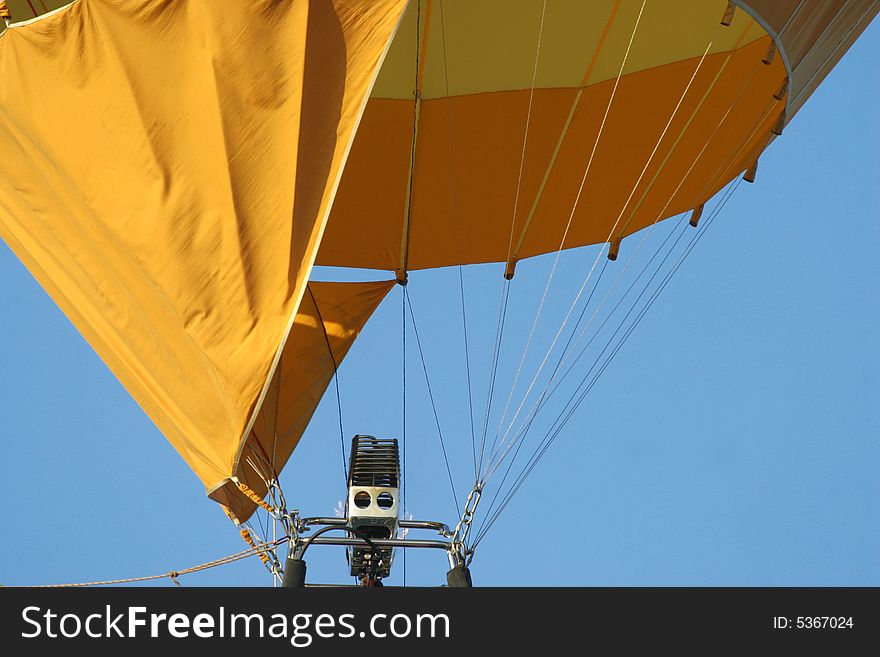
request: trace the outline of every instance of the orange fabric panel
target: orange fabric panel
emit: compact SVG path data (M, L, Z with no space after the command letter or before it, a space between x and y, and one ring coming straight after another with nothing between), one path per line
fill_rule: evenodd
M413 109L412 102L384 99L371 99L366 108L348 160L318 254L316 264L349 267L359 267L394 270L398 265L406 202L407 182L412 135Z
M772 105L780 112L783 104L772 101L772 90L785 77L781 61L770 67L759 63L770 39L764 39L743 49L730 60L700 107L696 109L724 60L724 54L707 57L678 110L674 110L693 71L695 62L683 62L662 67L663 76L636 74L622 78L567 238L566 247L596 243L627 236L664 218L671 217L704 203L741 170L737 157L742 143L766 137L770 126L757 126ZM520 257L528 257L557 249L582 179L586 157L593 145L611 87L606 83L605 88L592 90L570 130L572 136L564 145L524 243ZM674 111L674 117L658 147L658 140ZM745 82L754 75L744 91Z
M360 283L310 282L301 304L292 330L253 428L238 458L233 474L261 497L267 494L266 480L275 479L294 451L333 376L371 315L394 285L394 281ZM211 493L211 497L224 504L239 522L246 521L256 506L241 494L230 480Z
M770 41L767 36L735 52L686 131L684 127L727 56L724 52L707 57L627 207L627 200L699 60L690 60L624 75L618 88L565 247L572 247L606 241L619 216L617 234L629 234L663 217L671 216L701 204L742 169L738 150L749 151L751 142L765 138L783 105L772 100L786 74L780 60L767 67L761 63ZM409 248L409 269L506 260L508 249L529 93L529 89L424 101L421 106ZM318 256L318 263L394 270L400 258L400 242L411 129L412 102L370 99ZM615 81L611 80L586 87L527 232L520 258L557 250ZM513 240L516 244L575 97L576 89L536 89ZM628 216L679 135L680 140L635 215Z

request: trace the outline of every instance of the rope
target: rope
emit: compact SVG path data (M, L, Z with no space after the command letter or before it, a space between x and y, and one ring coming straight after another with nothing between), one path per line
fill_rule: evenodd
M100 586L141 582L158 580L167 578L174 581L181 576L210 569L238 561L258 554L263 551L273 549L288 541L286 537L267 543L257 544L252 548L224 557L195 566L177 571L173 570L166 573L156 575L79 583L35 585L26 588L63 588Z
M248 544L251 549L258 549L249 530L243 527L240 530L240 534L243 540ZM262 551L257 553L257 555L264 565L268 565L270 561L269 557Z

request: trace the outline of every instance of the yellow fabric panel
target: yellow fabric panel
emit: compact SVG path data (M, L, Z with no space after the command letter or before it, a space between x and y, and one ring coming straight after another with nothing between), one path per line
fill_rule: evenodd
M0 38L0 233L209 489L230 476L251 416L259 402L300 302L345 158L372 82L405 4L404 0L314 0L310 2L215 0L81 0L60 11L7 30Z
M395 281L362 283L310 282L297 314L294 325L253 428L237 460L233 475L262 497L267 494L266 480L275 478L287 462L298 443L334 374L367 321L393 286ZM224 504L240 523L248 519L255 508L254 504L241 494L230 480L211 493L211 497Z
M537 42L540 31L543 0L422 0L420 5L414 0L406 14L372 93L373 98L411 99L415 86L416 16L421 14L419 43L427 32L423 57L422 99L531 88ZM535 86L539 88L579 87L613 8L619 4L613 23L589 81L595 83L616 77L642 4L642 0L554 0L547 2ZM630 73L702 55L711 42L710 54L732 49L744 27L750 27L743 44L765 36L765 31L744 12L737 12L731 28L721 30L719 23L727 4L726 0L675 0L660 2L646 2L626 68Z
M741 151L750 153L752 142L765 138L784 104L772 98L786 76L781 60L765 67L761 62L771 40L766 36L733 53L707 56L637 189L633 189L699 60L688 60L625 75L619 84L565 247L605 242L619 216L618 233L629 234L644 226L701 204L743 168ZM424 101L421 106L408 260L410 269L506 260L510 237L529 89ZM400 259L400 242L412 120L412 102L373 98L369 101L318 256L319 264L394 269ZM519 254L524 257L557 250L615 81L610 80L586 87L565 136ZM546 89L535 91L514 236L516 244L576 96L576 89ZM723 66L721 74L692 120L695 108ZM647 195L634 215L629 214L645 191ZM651 187L658 165L667 162Z

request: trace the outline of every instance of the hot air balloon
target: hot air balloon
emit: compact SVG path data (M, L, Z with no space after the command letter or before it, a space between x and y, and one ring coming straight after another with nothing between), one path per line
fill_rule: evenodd
M306 1L33 0L0 4L9 26L0 38L0 235L178 452L276 578L296 587L305 583L305 552L312 545L346 545L351 575L370 586L390 575L395 548L437 548L449 556L449 586L468 586L476 547L574 416L597 380L742 179L754 183L762 155L879 11L874 1L666 0L346 0ZM288 508L296 482L282 490L280 477L350 349L396 284L401 290L404 338L423 352L411 296L421 294L409 282L423 270L457 268L464 307L464 269L492 266L500 288L485 403L468 389L470 437L441 438L442 452L462 450L473 455L474 476L452 521L407 519L401 494L406 469L396 437L357 434L342 446L348 493L342 518L304 517ZM549 258L546 284L506 382L497 379L512 296L527 260ZM591 253L558 323L544 332L546 297L571 251ZM316 281L314 267L387 272L382 280ZM647 231L670 229L644 267L623 263L640 252ZM257 544L246 524L254 514L264 514L283 536ZM599 288L616 267L630 277ZM437 533L431 539L400 535L404 530ZM542 338L546 342L537 360L526 355ZM276 554L283 542L291 543L286 562Z

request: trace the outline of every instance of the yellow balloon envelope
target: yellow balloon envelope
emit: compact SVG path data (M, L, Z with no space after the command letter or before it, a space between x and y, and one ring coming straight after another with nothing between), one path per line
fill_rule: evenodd
M744 169L753 180L757 158L879 11L871 0L699 0L75 0L14 0L0 6L15 21L0 39L0 234L235 520L245 521L291 455L336 369L392 283L310 283L313 264L393 270L401 283L410 269L502 261L510 278L519 260L556 250L609 241L613 254L632 232L694 207L694 225L704 202Z

